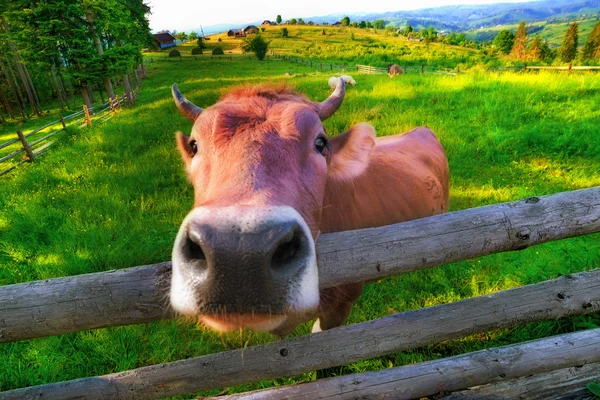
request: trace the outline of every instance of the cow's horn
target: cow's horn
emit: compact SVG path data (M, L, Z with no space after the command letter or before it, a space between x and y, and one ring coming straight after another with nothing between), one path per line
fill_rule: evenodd
M200 115L203 109L195 105L185 98L181 93L178 88L177 84L172 84L172 94L176 105L179 110L183 115L185 117L192 122L195 122L196 118Z
M321 120L324 121L336 112L341 105L343 101L345 93L345 84L344 80L340 77L333 93L324 101L319 104L319 109L318 113Z

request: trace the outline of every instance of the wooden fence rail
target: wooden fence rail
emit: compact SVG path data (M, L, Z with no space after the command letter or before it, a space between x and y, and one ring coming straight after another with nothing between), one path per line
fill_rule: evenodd
M27 159L21 160L15 164L4 170L0 171L1 176L13 170L18 166L28 161L33 161L47 150L54 142L48 142L34 150L33 147L44 142L58 133L67 129L66 121L75 120L80 117L85 119L89 127L92 122L90 117L90 113L94 113L96 117L108 110L113 105L113 100L109 98L109 102L91 107L88 111L86 105L83 106L83 110L66 116L59 115L59 119L48 123L25 134L17 129L17 138L8 141L0 144L0 150L16 143L21 142L22 147L0 158L0 163L7 161L15 157L24 152L27 154ZM38 139L32 142L28 142L27 138L44 130L60 123L61 128L53 131ZM123 96L120 100L118 95L114 103L120 105L127 101L131 104L137 95L137 91L133 90L129 96Z
M538 321L585 314L600 311L600 269L566 276L557 279L451 303L391 315L375 320L337 328L315 334L292 338L266 344L157 365L101 376L14 390L0 393L0 400L31 398L56 399L149 399L178 395L302 373L358 361L487 331Z
M286 399L292 400L326 398L334 398L340 400L350 400L368 398L387 398L397 400L417 399L465 389L490 382L512 380L510 379L594 363L600 366L600 328L579 332L566 334L497 348L492 348L442 359L371 372L361 373L319 380L309 383L294 385L227 396L219 396L211 399L233 400ZM490 392L494 399L512 399L524 397L497 397L499 392ZM546 393L545 399L556 398L550 393ZM600 369L596 369L596 376L600 376ZM484 397L479 392L479 399Z
M318 242L320 286L324 288L347 283L385 278L397 274L473 258L503 251L523 249L536 244L600 231L600 187L592 188L459 211L388 226L321 235ZM0 326L0 342L7 342L97 328L141 323L173 317L165 297L170 283L170 262L154 265L4 286L0 287L0 313L3 322Z

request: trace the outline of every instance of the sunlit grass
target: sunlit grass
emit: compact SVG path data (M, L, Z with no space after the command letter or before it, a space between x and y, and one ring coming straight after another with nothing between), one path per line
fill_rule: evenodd
M174 131L189 132L190 124L177 111L170 98L170 85L176 81L187 98L204 107L213 104L226 89L237 85L284 82L319 101L329 96L328 73L281 61L262 62L238 59L151 63L136 106L115 115L109 122L84 129L70 129L39 163L23 166L0 180L0 285L135 266L168 260L178 226L192 204L193 190L186 180L174 140ZM358 84L349 88L342 108L324 124L330 135L341 133L357 122L372 122L379 135L393 135L424 124L436 131L448 154L451 172L451 210L456 210L533 196L600 185L600 134L600 78L595 75L535 74L475 74L448 76L410 74L397 78L354 74ZM184 321L165 321L142 325L104 329L0 345L0 390L102 374L268 342L270 336L256 333L218 334ZM407 274L368 284L350 317L351 324L395 313L482 295L600 266L600 236L592 235ZM318 372L232 388L238 391L394 366L600 325L598 315L501 330ZM310 326L304 323L294 335L308 334Z

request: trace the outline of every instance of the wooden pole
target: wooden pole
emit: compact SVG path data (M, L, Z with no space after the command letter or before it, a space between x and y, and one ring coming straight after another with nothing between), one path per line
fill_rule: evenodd
M90 117L89 110L87 106L88 105L83 105L83 108L85 119L87 126L92 126L91 118Z
M600 231L600 187L597 187L464 210L382 227L326 234L321 235L317 243L319 258L319 287L324 288L355 282L375 280L402 273L470 259L498 252L522 249L538 244ZM0 286L0 313L4 322L0 329L0 343L66 333L80 330L147 322L171 317L172 313L164 300L171 277L170 262L95 274L89 274L14 285ZM76 306L83 302L94 306L82 308ZM61 301L55 300L59 292Z
M291 338L248 348L244 348L106 375L32 387L0 393L0 400L29 399L139 399L162 398L303 373L424 346L496 329L501 329L521 324L595 312L600 308L600 269L566 276L553 280L470 299L387 316L376 320L345 326L314 334ZM588 343L588 352L583 361L600 360L600 332L596 332ZM72 309L82 308L78 304L86 304L86 312L97 305L82 298L70 305ZM561 342L562 354L566 358L575 347ZM53 323L42 312L35 315L46 323ZM483 361L480 367L485 374L489 372ZM87 298L92 299L98 294L92 291ZM395 385L410 390L410 386L399 385L396 381Z
M308 383L211 398L220 400L297 399L326 399L333 398L341 400L386 398L398 400L438 397L441 392L446 393L484 384L494 381L502 381L529 375L600 362L600 328L590 330L560 335L497 348L493 348L442 359L394 368L318 380ZM500 396L496 393L488 393L489 397L482 394L474 398L485 399L509 399L524 398L519 396Z
M35 160L35 156L30 146L25 137L21 131L22 130L16 130L17 134L28 157L30 161L34 161Z
M59 117L62 125L64 130L65 128L66 130L66 125L61 112L60 114L59 112Z

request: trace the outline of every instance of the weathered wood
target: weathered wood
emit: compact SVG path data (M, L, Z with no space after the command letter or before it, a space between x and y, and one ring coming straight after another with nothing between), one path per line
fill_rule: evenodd
M396 274L477 257L497 252L524 248L536 244L600 231L600 188L592 188L520 201L493 205L449 213L413 221L376 228L321 235L318 242L320 286L324 288L351 282L379 279ZM96 328L139 323L170 317L171 313L164 294L170 279L170 263L109 272L83 275L0 287L0 314L5 325L0 324L0 342L14 341ZM118 296L109 288L119 288ZM159 270L157 281L153 278Z
M293 375L318 369L326 368L436 343L494 329L498 329L530 322L579 315L600 310L600 269L488 295L392 315L375 320L333 329L315 334L287 339L265 345L214 354L102 376L34 387L0 393L0 400L29 398L60 399L140 399L172 396L261 380ZM81 306L73 311L80 313L94 308L93 295L81 300ZM43 313L37 313L36 318L44 318ZM62 298L61 293L55 293L56 298Z
M90 116L90 110L93 110L93 107L89 109L88 108L86 105L83 105L83 109L85 117L85 121L87 125L88 126L92 126L92 124Z
M522 399L533 400L550 400L567 399L571 400L582 399L590 400L594 397L586 388L587 384L600 380L600 363L597 362L583 365L580 363L575 366L544 373L478 386L456 392L444 397L440 400Z
M23 148L21 148L16 150L1 158L0 159L0 163L4 162L20 154L26 150Z
M17 134L27 155L31 162L35 160L35 156L32 151L30 146L22 132L19 130L17 130Z
M465 389L471 386L484 384L591 363L600 362L600 329L567 334L503 347L487 349L480 351L437 360L377 371L349 375L319 380L303 384L250 392L234 395L217 397L224 400L292 399L297 400L304 399L308 400L333 398L341 400L349 400L371 398L386 398L398 400L407 400L439 395L448 392ZM500 396L496 399L515 399L510 396ZM488 390L487 396L497 394ZM473 398L481 399L490 397L478 396Z

